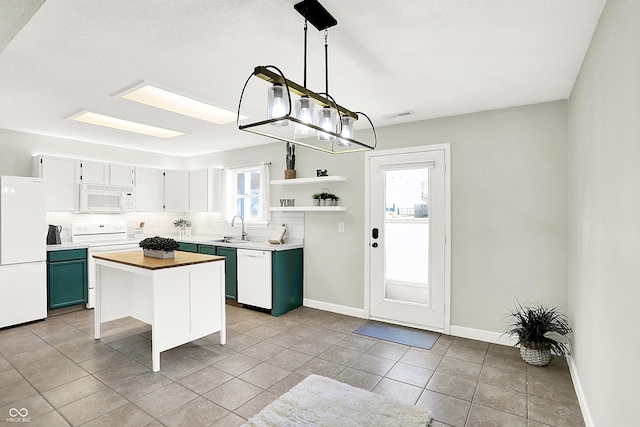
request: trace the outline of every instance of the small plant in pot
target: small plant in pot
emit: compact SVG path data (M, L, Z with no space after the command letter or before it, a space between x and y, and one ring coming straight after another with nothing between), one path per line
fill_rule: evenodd
M174 251L179 249L179 245L176 240L169 238L165 238L158 236L146 238L140 241L139 245L143 250L144 256L159 258L174 258L175 255Z
M504 335L516 337L520 348L520 352L524 361L534 366L546 366L551 360L551 352L564 356L570 354L568 346L569 341L566 335L572 331L567 318L565 314L561 313L557 307L548 308L540 304L523 305L516 299L516 307L508 317L510 322Z
M320 193L316 193L312 195L313 202L313 206L320 206L320 199L321 195Z
M174 227L179 228L178 232L180 237L187 237L191 235L191 230L187 230L188 227L191 227L192 224L191 221L182 218L175 220L173 223Z

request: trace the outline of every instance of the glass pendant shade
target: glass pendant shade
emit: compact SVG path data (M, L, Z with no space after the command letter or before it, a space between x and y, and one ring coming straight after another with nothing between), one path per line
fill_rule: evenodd
M301 96L296 102L296 118L304 122L309 124L313 124L314 102L307 96ZM314 129L298 124L296 124L295 129L295 133L303 135L309 135L314 133Z
M342 129L340 134L342 137L352 139L353 137L353 128L354 118L347 116L341 116L341 127ZM353 144L345 139L339 138L338 144L342 146L349 146Z
M276 83L268 89L268 105L267 116L270 119L286 116L288 112L289 101L287 92L281 84ZM282 120L270 124L276 126L288 126L288 120Z
M333 108L326 106L318 111L318 126L328 131L336 132L337 116L338 116L337 111ZM331 141L335 139L335 136L328 134L324 132L318 132L318 140L325 141Z

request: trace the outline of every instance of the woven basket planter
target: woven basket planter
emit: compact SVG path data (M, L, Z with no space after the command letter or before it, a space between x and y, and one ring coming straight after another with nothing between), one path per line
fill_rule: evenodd
M545 366L550 363L551 359L551 349L544 349L540 350L535 348L532 344L531 347L526 345L526 343L521 343L520 348L520 353L523 360L527 363L536 366Z

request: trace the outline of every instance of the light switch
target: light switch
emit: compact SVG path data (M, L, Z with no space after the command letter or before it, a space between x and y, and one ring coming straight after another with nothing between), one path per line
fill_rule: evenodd
M338 226L338 232L343 233L344 231L344 223L339 223Z

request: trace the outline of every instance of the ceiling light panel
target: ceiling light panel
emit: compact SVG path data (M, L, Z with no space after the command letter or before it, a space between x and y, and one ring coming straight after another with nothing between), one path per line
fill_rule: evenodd
M126 99L180 114L221 125L236 121L236 112L223 109L194 99L190 97L173 92L145 82L117 95Z
M184 133L134 122L90 112L84 112L69 118L69 119L80 122L92 124L125 131L166 139L184 135Z

